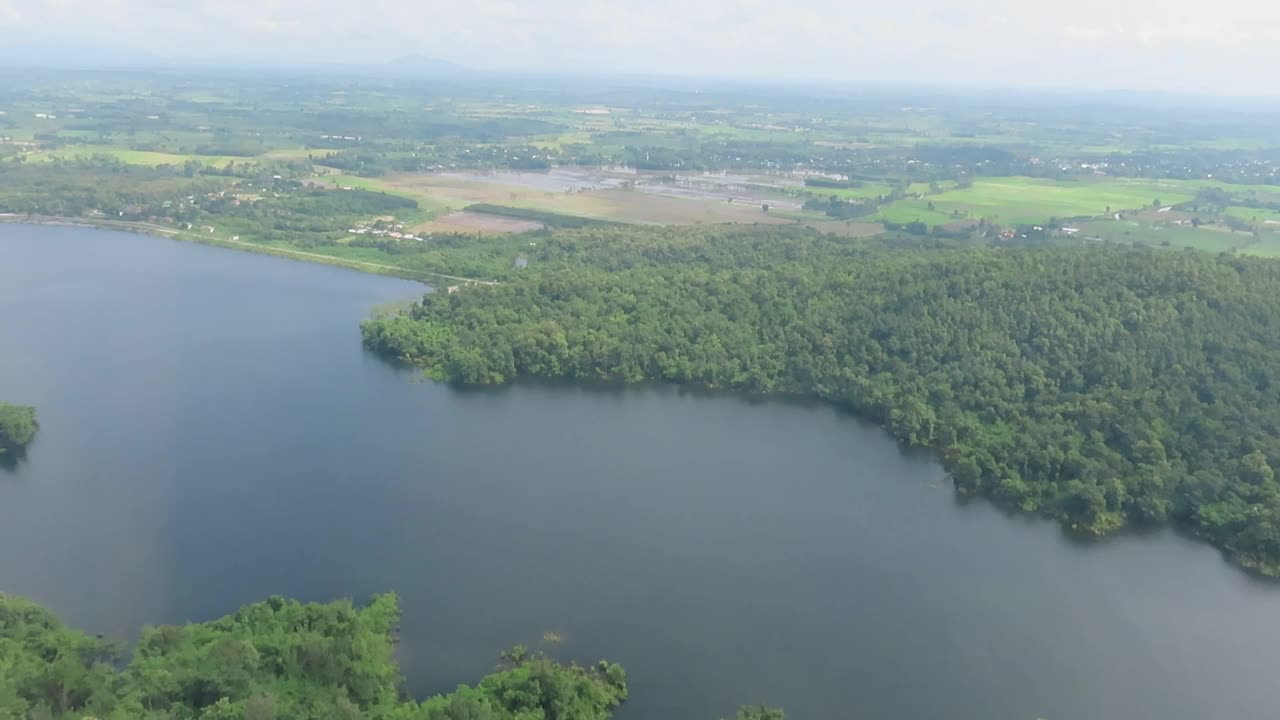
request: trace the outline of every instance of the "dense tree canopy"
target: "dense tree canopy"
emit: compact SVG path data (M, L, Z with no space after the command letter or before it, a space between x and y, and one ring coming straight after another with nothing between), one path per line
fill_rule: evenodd
M23 448L32 441L38 429L35 409L31 407L12 405L0 401L0 454L9 449Z
M936 449L960 491L1054 516L1081 533L1104 534L1130 523L1179 521L1225 550L1240 563L1273 575L1280 571L1280 487L1273 471L1280 458L1280 336L1280 262L1116 247L989 249L897 249L785 229L728 230L687 228L566 231L540 244L535 271L499 285L428 296L405 315L367 322L364 339L371 348L424 365L434 377L465 383L500 383L524 376L638 381L653 379L762 393L791 393L826 399L876 421L904 443Z
M225 720L604 720L627 696L625 672L607 661L591 668L562 664L519 648L506 656L506 664L475 687L466 687L419 703L401 696L401 678L392 654L399 613L395 596L379 596L361 610L348 602L305 604L276 597L210 623L145 629L128 665L119 671L122 654L118 645L66 628L51 613L28 601L0 593L0 720L55 720L90 717L102 720L153 720L186 718Z

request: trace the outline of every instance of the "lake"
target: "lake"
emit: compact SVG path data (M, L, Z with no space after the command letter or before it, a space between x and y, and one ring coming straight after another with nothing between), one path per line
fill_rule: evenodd
M617 660L628 670L633 698L618 716L626 720L717 720L744 702L784 705L792 720L953 718L995 720L1274 718L1280 703L1280 586L1251 579L1208 547L1165 531L1088 544L1069 540L1050 522L1003 514L985 502L958 503L941 469L925 455L905 454L880 430L821 405L751 401L661 388L595 389L537 386L462 391L426 382L361 350L358 324L377 305L420 294L415 283L161 239L79 228L0 225L0 399L38 406L42 430L23 462L0 473L0 589L40 601L80 628L132 640L144 623L208 620L275 593L317 601L398 591L404 612L401 658L410 689L419 696L480 679L503 649L558 633L560 658Z

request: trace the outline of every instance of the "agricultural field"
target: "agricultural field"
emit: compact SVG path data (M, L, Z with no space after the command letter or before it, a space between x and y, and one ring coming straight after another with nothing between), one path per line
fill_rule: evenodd
M1260 229L1267 229L1268 225L1272 229L1280 231L1280 210L1236 206L1232 206L1225 209L1225 214L1244 221L1257 224Z
M1262 235L1254 242L1244 247L1240 251L1241 254L1273 258L1280 258L1280 234L1272 233Z
M585 168L559 168L549 172L445 173L404 173L359 183L366 189L382 189L416 199L422 207L438 214L431 221L416 225L414 229L431 232L449 226L442 221L472 205L489 204L628 224L651 224L782 223L799 220L824 220L822 215L802 212L801 202L785 192L743 182L714 182L703 177L611 172ZM340 184L346 179L333 179Z
M1190 226L1156 225L1133 221L1098 220L1076 224L1082 237L1099 239L1109 242L1143 244L1161 247L1190 248L1214 253L1239 251L1246 252L1256 243L1254 233L1232 231L1224 227L1214 226L1204 226L1196 228Z
M1151 207L1157 203L1163 206L1190 201L1195 195L1195 181L1139 180L1121 178L1093 180L1054 180L1024 177L975 178L970 187L958 188L925 197L901 200L882 209L876 218L892 222L922 221L930 224L945 223L957 217L986 219L1009 224L1032 224L1048 222L1052 218L1101 217L1109 209L1113 212Z
M69 84L63 75L0 70L0 199L12 213L133 220L184 231L213 227L222 239L397 267L446 268L433 247L397 243L468 241L449 253L474 252L526 231L597 224L797 224L855 239L881 233L887 224L908 233L987 243L1023 225L1045 225L1035 242L1067 238L1051 220L1079 225L1122 210L1126 220L1090 225L1093 238L1213 251L1270 252L1271 223L1280 231L1280 135L1250 114L1155 113L1137 106L1086 110L1013 104L978 92L921 102L887 93L772 94L726 85L692 92L644 86L470 79L429 83L382 77L168 76L107 72ZM476 256L475 267L499 272L498 256ZM810 177L856 187L806 186Z
M890 184L881 182L867 182L857 187L845 188L811 187L796 185L787 186L786 190L792 193L806 193L815 196L826 196L835 197L846 200L855 200L872 199L887 195L894 189Z
M57 160L73 160L79 158L109 157L127 164L155 167L163 165L181 166L190 160L208 165L223 166L229 162L240 163L256 161L257 157L249 157L217 155L181 154L130 149L123 147L104 146L85 144L83 145L69 145L55 149L30 152L25 155L26 161L36 163Z
M459 211L441 215L430 221L413 226L411 229L416 232L432 234L444 234L451 233L489 235L525 232L544 228L544 224L540 222L479 212Z

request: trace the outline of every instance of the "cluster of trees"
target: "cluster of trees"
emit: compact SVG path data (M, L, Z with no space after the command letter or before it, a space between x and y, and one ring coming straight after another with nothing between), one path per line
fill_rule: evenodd
M474 287L453 295L429 294L406 314L371 321L364 326L365 343L376 350L421 364L435 377L462 383L500 383L526 376L634 381L661 380L762 393L788 393L822 398L871 418L904 443L935 449L962 494L981 494L1024 510L1048 513L1083 533L1104 534L1131 523L1178 521L1221 547L1239 562L1269 574L1280 573L1280 485L1273 470L1280 458L1280 264L1269 260L1115 247L906 249L852 242L792 228L673 228L598 229L559 233L539 244L530 272L494 287Z
M21 406L0 402L0 455L9 450L22 449L33 440L38 429L35 407Z
M863 181L855 179L835 179L828 177L809 177L805 179L805 187L844 189L859 188L865 185Z
M8 162L0 170L0 213L77 217L98 213L113 217L134 208L149 207L159 208L166 202L192 194L200 194L218 189L220 183L210 179L187 179L178 168L156 168L127 165L110 158L99 157L58 163L40 164Z
M347 229L380 216L401 216L417 211L418 204L414 199L361 189L337 190L278 176L279 165L254 165L226 171L227 175L192 161L180 166L143 167L100 156L42 164L9 161L0 171L0 212L26 215L155 222L177 228L210 226L227 233L266 242L285 242L301 247L328 245L348 236Z
M171 718L229 720L605 720L627 697L626 675L621 666L603 661L591 668L562 664L519 648L504 656L505 664L474 687L460 686L456 691L417 702L403 695L402 680L393 655L399 612L394 595L377 596L363 609L344 601L325 605L300 603L275 597L209 623L145 628L127 664L119 645L66 627L48 611L28 601L0 593L0 718L35 720L167 720Z
M881 202L879 198L871 198L852 200L847 200L834 196L824 196L818 195L806 200L803 206L805 211L821 212L832 218L841 219L851 219L863 217L873 214L879 209Z
M232 187L225 194L201 202L201 222L263 242L285 242L298 247L309 248L332 244L340 239L349 237L348 229L355 225L366 224L372 217L401 215L418 209L418 203L414 199L356 188L349 190L328 189L291 181L271 181L265 183L246 181Z

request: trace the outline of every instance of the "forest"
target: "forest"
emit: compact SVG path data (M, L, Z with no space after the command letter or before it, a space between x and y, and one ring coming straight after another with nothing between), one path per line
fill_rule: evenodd
M38 427L35 408L26 406L21 406L0 402L0 454L13 450L22 449L32 441L37 433Z
M0 720L173 720L184 718L203 720L606 720L628 697L626 673L620 665L604 661L585 667L519 645L501 654L498 668L475 684L417 701L407 696L395 655L400 613L396 595L378 595L361 608L346 600L317 605L275 596L208 623L146 627L129 655L119 643L67 627L51 611L22 598L0 593ZM740 707L734 720L786 720L781 710L760 705Z
M499 668L476 684L418 702L405 696L394 653L399 611L395 595L376 596L362 609L345 600L328 604L305 604L278 597L244 607L228 617L197 625L145 627L127 662L122 645L69 628L44 608L18 597L0 594L0 720L163 720L183 718L221 720L602 720L627 698L626 672L618 665L604 661L590 667L562 663L519 646L504 654Z
M1275 368L1280 368L1280 265L1267 260L1116 246L961 248L879 240L856 242L787 227L723 228L608 228L563 231L544 239L531 255L530 271L501 284L428 295L404 314L371 320L363 327L367 347L423 366L433 378L467 384L492 384L530 377L626 382L662 381L759 394L786 394L824 399L880 424L903 444L935 450L961 494L986 496L1007 507L1054 516L1075 533L1101 536L1128 526L1174 522L1210 541L1240 565L1268 575L1280 574L1280 487L1273 468L1280 462L1280 401Z

